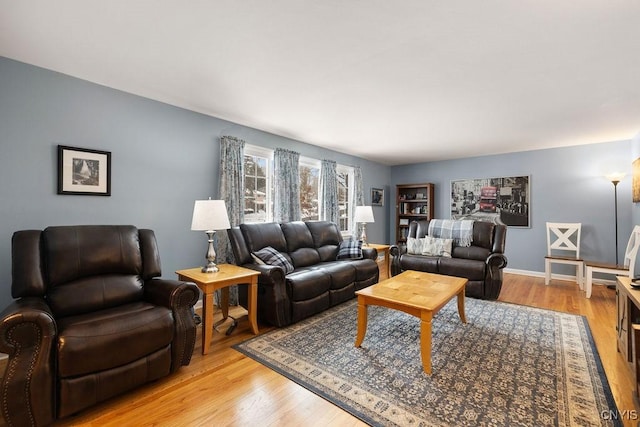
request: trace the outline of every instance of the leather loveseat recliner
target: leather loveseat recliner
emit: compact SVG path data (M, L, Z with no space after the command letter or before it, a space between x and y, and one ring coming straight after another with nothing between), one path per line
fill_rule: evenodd
M15 232L12 239L12 296L17 299L0 314L0 350L9 355L0 393L2 412L8 425L46 425L97 403L164 376L191 362L196 333L192 308L200 296L196 284L158 278L161 274L157 243L152 230L139 230L132 226L61 226Z
M392 260L391 274L396 275L406 270L412 270L467 278L466 296L490 300L496 300L500 293L503 280L502 270L507 264L507 259L504 254L507 227L503 225L480 221L474 221L473 226L473 240L470 247L454 246L451 252L451 257L436 256L407 253L406 245L393 245L390 249ZM412 221L409 226L408 238L422 238L428 235L429 221Z
M343 240L336 223L324 221L295 222L284 223L262 223L244 224L227 230L237 265L253 269L261 272L258 281L258 318L262 321L280 327L291 324L355 297L355 291L378 282L379 274L378 266L376 262L377 252L374 248L362 248L362 259L336 259ZM286 274L282 267L273 265L258 263L253 255L265 247L270 247L281 253L293 266L294 270ZM240 303L246 306L246 290L242 286L239 290Z

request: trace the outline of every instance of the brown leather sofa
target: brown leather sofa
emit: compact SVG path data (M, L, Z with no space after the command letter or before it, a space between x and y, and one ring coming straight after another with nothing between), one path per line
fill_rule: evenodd
M466 295L472 297L490 300L496 300L500 293L503 280L502 270L507 264L507 259L504 254L507 226L488 222L476 221L473 224L473 241L470 247L454 246L450 257L409 254L405 245L399 246L395 245L391 246L390 251L392 262L391 274L396 275L405 270L412 270L467 278ZM408 238L421 238L428 235L429 221L412 221L409 226Z
M363 259L337 259L338 251L343 240L336 223L321 221L306 222L299 221L280 224L276 223L244 224L227 230L237 265L253 269L261 272L258 281L258 316L260 320L279 327L291 324L355 297L355 291L378 282L379 274L378 266L375 261L378 252L372 248L363 248ZM293 265L294 270L286 275L283 267L257 263L252 254L270 246L283 254ZM239 290L240 303L246 307L246 290L242 286Z
M162 279L157 243L152 230L139 230L132 226L62 226L16 232L12 239L12 296L17 299L0 314L0 350L9 356L0 394L3 415L8 425L46 425L109 398L166 375L189 363L193 352L196 332L194 319L191 311L199 296L199 290L195 284Z

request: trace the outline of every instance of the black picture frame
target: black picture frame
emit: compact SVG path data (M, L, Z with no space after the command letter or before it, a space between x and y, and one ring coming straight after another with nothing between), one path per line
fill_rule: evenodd
M58 181L57 194L62 195L80 195L111 196L111 152L68 146L58 145Z
M371 188L371 205L374 206L383 206L384 204L384 189L378 188Z
M451 181L451 219L470 219L506 225L510 227L516 227L531 228L531 199L530 186L531 178L528 174L523 176L510 176L474 179L466 179Z

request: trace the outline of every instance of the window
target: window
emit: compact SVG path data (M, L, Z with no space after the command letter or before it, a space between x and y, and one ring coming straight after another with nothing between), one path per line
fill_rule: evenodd
M272 217L271 201L272 199L271 190L271 184L272 163L273 151L258 147L246 145L244 158L245 166L245 176L244 207L245 223L262 223L271 221Z
M301 156L299 165L300 181L300 195L301 221L319 220L319 188L320 168L321 164L318 160L307 158Z
M251 145L245 145L244 164L245 169L244 174L244 209L245 223L261 223L273 221L273 208L272 204L273 192L273 150ZM318 160L301 156L299 165L300 179L300 191L301 221L319 220L319 193L321 162ZM353 232L350 220L352 216L352 205L354 186L354 177L353 168L337 164L338 183L339 227L343 235L349 235Z
M341 165L337 165L338 185L339 222L339 228L343 235L348 235L352 234L351 220L352 214L352 204L354 188L354 173L353 168Z

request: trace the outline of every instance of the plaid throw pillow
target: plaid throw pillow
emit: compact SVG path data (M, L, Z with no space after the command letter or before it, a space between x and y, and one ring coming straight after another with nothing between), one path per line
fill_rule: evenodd
M284 255L272 247L268 246L252 254L266 264L282 267L287 275L295 270L293 266L287 259Z
M341 242L338 253L337 259L363 259L362 248L362 241L358 240L346 240Z

